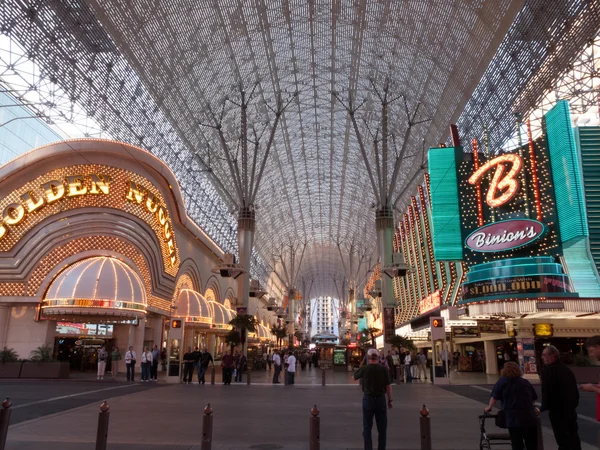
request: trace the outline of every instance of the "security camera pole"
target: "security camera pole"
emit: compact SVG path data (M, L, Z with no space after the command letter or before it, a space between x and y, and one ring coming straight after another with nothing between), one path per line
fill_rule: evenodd
M424 168L422 163L410 181L397 186L401 172L405 177L410 174L414 162L413 158L416 154L404 156L411 142L411 133L416 125L429 121L431 119L417 120L421 103L417 101L411 113L407 96L402 95L390 98L390 79L384 81L383 91L380 91L373 80L369 80L376 99L369 97L356 106L356 100L350 92L346 101L336 92L331 93L346 109L353 126L360 151L362 155L375 199L375 215L381 275L382 295L381 301L384 314L384 336L389 337L395 335L395 327L393 318L396 302L393 296L392 278L383 274L383 269L392 265L394 225L393 210L404 190L411 185ZM399 99L403 100L407 123L405 128L400 150L397 152L395 135L389 131L389 107ZM370 136L373 143L373 151L369 153L363 138L365 130ZM358 123L358 112L366 103L365 119L361 128ZM378 100L381 107L380 117L370 106L373 100ZM391 136L395 152L390 152L389 141ZM409 160L405 168L401 170L405 159ZM376 131L371 130L370 124L376 124ZM390 162L393 169L391 176L389 170ZM400 192L394 201L395 192Z
M248 111L254 95L260 83L256 82L249 94L240 84L239 91L239 99L233 100L227 97L223 101L220 113L214 112L210 103L205 104L208 123L197 121L199 125L213 130L214 136L219 143L230 174L230 182L226 187L211 169L209 155L215 150L208 144L203 156L196 154L197 160L207 169L219 191L238 213L238 241L239 265L246 271L238 277L237 307L244 307L249 313L250 264L253 247L256 221L255 216L255 201L274 139L278 124L286 108L299 94L294 92L285 102L279 92L274 106L255 100L256 106L265 111L262 115L258 114L252 118L250 127L248 123ZM261 146L261 138L269 130L267 143ZM247 355L247 344L243 345L243 353ZM238 107L240 111L240 117L234 113ZM230 143L235 143L237 148L233 149ZM238 119L240 130L236 129ZM267 109L271 111L272 115L268 115ZM248 143L253 144L250 151Z

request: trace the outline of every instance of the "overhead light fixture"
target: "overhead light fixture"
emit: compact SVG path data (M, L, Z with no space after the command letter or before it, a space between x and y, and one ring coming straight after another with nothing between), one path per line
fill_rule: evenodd
M230 278L237 279L241 274L246 273L246 270L236 263L235 256L232 254L228 253L224 255L223 262L218 266L212 269L212 273L218 274L224 278Z
M403 277L407 275L412 269L406 264L402 253L396 252L392 254L392 265L384 267L383 271L388 277L392 278L399 277Z
M260 298L266 295L268 293L262 289L258 280L250 280L249 296L255 298Z

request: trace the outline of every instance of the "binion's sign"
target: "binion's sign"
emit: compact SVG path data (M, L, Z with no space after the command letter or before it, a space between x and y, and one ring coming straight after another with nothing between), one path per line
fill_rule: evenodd
M472 250L478 252L493 252L506 251L527 245L533 243L544 235L547 228L543 223L530 219L512 219L489 224L479 228L470 234L465 241L465 245Z
M459 187L459 202L463 248L463 258L473 265L484 263L496 258L501 254L505 257L548 256L556 256L560 251L560 244L556 226L557 221L553 185L548 180L552 179L550 162L543 142L531 142L512 151L498 155L491 154L489 150L481 151L474 140L472 147L471 157L465 157L462 147L458 148L457 159L460 158L457 168Z

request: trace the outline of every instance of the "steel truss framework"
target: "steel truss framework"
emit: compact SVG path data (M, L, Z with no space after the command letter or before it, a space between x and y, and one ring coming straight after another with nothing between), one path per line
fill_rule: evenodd
M197 124L208 123L216 111L222 111L226 140L230 148L240 147L240 120L235 103L240 104L240 89L250 91L255 84L258 101L250 112L250 122L258 128L274 121L274 103L280 92L298 94L282 116L258 198L256 248L268 255L291 237L308 243L302 270L318 272L314 295L331 292L331 280L344 275L335 243L357 240L374 249L373 193L368 187L364 163L346 111L337 103L331 92L363 105L360 119L365 137L380 119L374 106L373 85L389 85L391 98L402 95L412 113L420 103L422 116L433 119L411 135L412 147L400 168L400 179L405 179L423 150L423 141L436 142L448 122L457 117L520 7L513 2L449 2L292 1L279 2L220 0L207 3L185 2L181 3L101 1L89 1L101 24L130 62L177 129L229 193L235 192L228 166L244 156L215 155L216 134ZM390 132L399 149L406 129L404 102L398 102L401 107L390 111ZM467 63L468 54L476 54L481 64L477 67ZM375 165L374 150L367 158Z
M514 114L520 114L523 119L539 119L542 104L548 106L549 94L554 91L563 98L572 95L581 98L584 93L578 83L584 79L597 74L574 61L582 60L582 49L592 44L600 27L600 2L595 0L555 1L531 0L526 2L498 49L473 95L465 107L457 123L462 136L468 141L475 137L484 142L486 128L491 152L498 152L516 132ZM586 73L577 74L573 67L581 67ZM577 78L577 82L569 83L569 78ZM571 102L572 106L578 102Z
M148 148L170 166L180 182L190 216L227 251L235 251L235 220L224 190L231 191L224 155L218 152L214 133L198 124L207 121L208 110L223 113L227 142L234 149L239 142L239 116L227 104L239 97L239 89L257 85L258 101L249 115L256 131L273 120L270 109L278 92L298 92L297 98L283 116L256 205L259 224L252 272L265 280L268 272L260 257L268 260L284 242L297 239L308 243L300 276L311 281L311 294L339 296L339 282L346 277L338 245L358 242L366 255L375 247L373 196L347 112L331 93L362 104L360 125L366 137L379 121L371 88L389 82L392 96L404 96L411 111L420 103L422 116L433 119L413 132L399 179L405 181L424 168L420 158L423 149L446 138L446 125L457 119L463 135L480 136L482 123L488 126L490 143L500 147L514 130L513 111L527 117L584 45L596 33L600 20L597 1L567 0L517 2L482 0L475 2L422 1L261 1L212 0L208 2L88 1L93 10L80 0L6 1L0 12L0 31L8 45L0 46L1 84L36 113L50 121L77 124L92 137L101 133ZM390 110L390 132L399 147L406 128L403 107ZM398 183L399 210L415 188ZM374 151L366 156L376 167Z
M58 127L66 136L106 137L132 143L151 151L166 162L179 180L188 213L225 251L235 253L237 246L235 231L236 221L203 170L194 165L191 153L151 97L139 78L102 29L84 3L67 1L21 2L14 1L0 9L0 84L3 91L12 95L33 111L35 115ZM268 275L267 268L256 252L252 262L253 274L266 279Z

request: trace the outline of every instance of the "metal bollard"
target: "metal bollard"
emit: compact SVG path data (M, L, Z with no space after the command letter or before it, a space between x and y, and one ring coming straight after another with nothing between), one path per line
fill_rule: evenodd
M215 367L216 366L212 365L211 374L210 378L211 376L210 384L213 385L215 384Z
M400 385L402 381L401 378L401 368L400 366L396 366L396 384L399 385Z
M251 385L251 372L249 371L247 371L247 384L248 386Z
M323 367L322 372L322 386L326 386L326 371Z
M107 446L107 442L109 421L109 411L110 407L105 400L100 407L100 411L98 420L98 424L95 450L106 450Z
M212 441L213 411L209 402L204 410L203 422L202 429L202 435L201 450L211 450L212 445Z
M6 443L8 429L11 413L11 407L12 403L10 401L8 397L2 402L2 408L0 411L0 450L4 450Z
M421 450L432 450L431 437L431 426L430 422L429 411L424 403L420 413L420 434Z
M315 403L312 409L311 407L310 426L310 450L320 450L320 419L319 414L320 412Z

